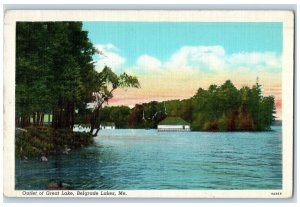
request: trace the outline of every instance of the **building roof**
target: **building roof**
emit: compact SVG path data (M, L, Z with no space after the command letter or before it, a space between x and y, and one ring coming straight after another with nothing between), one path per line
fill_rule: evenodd
M166 118L157 124L160 125L188 125L190 124L181 118L179 117L168 117Z

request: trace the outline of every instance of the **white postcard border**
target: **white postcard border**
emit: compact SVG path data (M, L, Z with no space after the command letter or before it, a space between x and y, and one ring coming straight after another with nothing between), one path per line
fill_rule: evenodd
M15 150L14 146L15 122L15 33L15 26L17 21L120 21L151 22L155 21L160 22L167 21L212 22L283 22L283 41L282 70L282 118L283 122L282 129L283 134L282 143L282 171L283 175L282 182L282 190L122 190L125 194L119 196L119 191L109 190L108 192L116 195L100 195L106 190L97 190L98 195L96 197L104 197L165 198L288 198L292 196L293 188L293 125L294 75L294 14L290 11L229 11L206 11L152 10L63 10L11 10L5 12L4 29L4 195L11 197L95 197L92 195L87 196L83 195L77 195L78 191L24 191L15 190ZM58 192L58 195L48 195L47 192ZM86 190L86 192L95 192ZM75 195L66 195L72 193Z

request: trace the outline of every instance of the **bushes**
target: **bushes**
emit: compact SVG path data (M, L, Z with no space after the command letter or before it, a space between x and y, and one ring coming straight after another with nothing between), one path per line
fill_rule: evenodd
M54 132L54 143L58 146L64 148L67 144L67 146L75 148L79 148L91 144L93 141L92 135L90 133L80 132L73 132L69 130L63 129L59 129Z
M20 158L29 157L35 157L43 155L53 154L58 153L62 153L67 147L73 149L82 147L87 146L93 142L93 138L90 133L86 133L74 132L69 129L63 129L55 130L51 128L47 127L27 127L26 131L22 131L16 134L15 145L15 149L16 157Z

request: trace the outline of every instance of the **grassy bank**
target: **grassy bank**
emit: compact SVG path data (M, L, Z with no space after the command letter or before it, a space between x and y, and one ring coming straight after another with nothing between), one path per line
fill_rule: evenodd
M17 158L31 158L43 156L46 156L50 154L68 153L69 151L89 145L93 143L93 136L89 133L74 132L68 129L59 129L55 130L49 127L28 127L21 131L20 130L16 131L15 148L15 154Z

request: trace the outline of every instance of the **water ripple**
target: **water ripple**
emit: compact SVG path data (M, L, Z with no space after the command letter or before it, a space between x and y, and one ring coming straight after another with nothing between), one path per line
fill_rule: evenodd
M95 138L95 144L90 147L72 152L68 155L51 156L48 163L40 163L37 159L28 161L16 160L16 189L45 189L51 180L56 180L68 184L73 189L229 189L282 189L282 183L282 146L281 127L276 127L273 131L253 133L249 132L221 133L197 132L181 132L159 133L155 130L111 130L101 131L99 136Z

